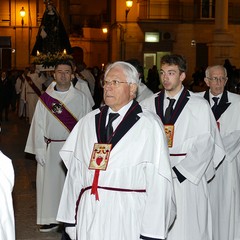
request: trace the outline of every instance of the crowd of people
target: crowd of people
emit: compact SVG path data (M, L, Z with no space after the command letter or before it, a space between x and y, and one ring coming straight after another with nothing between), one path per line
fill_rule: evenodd
M235 240L240 238L240 95L227 91L228 73L225 67L221 65L208 66L204 73L204 82L207 87L204 91L195 93L183 85L187 75L187 61L183 56L176 54L169 54L162 57L159 68L159 78L162 89L153 88L149 89L145 81L141 64L135 59L110 63L102 73L96 66L92 72L82 63L75 63L71 60L62 60L57 62L53 74L40 73L28 68L17 78L15 86L20 100L18 106L20 116L28 117L30 128L24 152L34 154L37 162L37 223L40 232L47 232L62 228L62 239L88 239L121 240L125 239L208 240ZM29 101L34 102L33 97L37 98L31 115ZM21 97L27 95L31 89L30 100ZM13 226L13 220L9 216L9 224ZM22 90L27 83L29 89ZM8 191L13 186L9 184Z
M6 71L4 70L0 71L1 78L0 85L0 123L3 121L9 121L9 111L16 112L21 119L26 119L31 125L32 119L39 96L46 91L47 87L54 81L53 70L49 70L48 68L37 69L35 64L32 64L23 70L18 70ZM72 59L71 63L74 69L72 75L72 81L75 87L85 93L88 98L92 108L96 108L100 106L102 101L102 88L100 82L102 75L102 71L96 66L90 69L83 63L76 65Z

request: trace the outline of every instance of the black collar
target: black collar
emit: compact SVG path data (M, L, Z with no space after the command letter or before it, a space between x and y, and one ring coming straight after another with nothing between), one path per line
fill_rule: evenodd
M170 120L170 124L174 124L177 120L182 111L189 99L190 94L188 90L185 88L184 88L179 98L173 111L173 112L172 116ZM164 111L163 113L164 105L164 98L165 92L166 91L162 90L155 99L155 104L156 112L161 119L164 124L165 124Z
M137 101L134 100L132 104L122 120L115 131L112 138L107 142L106 137L106 130L105 126L108 109L110 107L106 106L100 108L100 113L98 113L95 117L95 123L98 142L99 143L111 143L113 148L117 143L129 130L129 129L141 118L137 115L143 111Z
M221 98L218 105L217 105L214 115L214 116L217 121L226 110L230 105L232 103L228 101L228 92L225 90L224 90ZM207 90L204 95L204 97L209 103L210 105L210 90Z

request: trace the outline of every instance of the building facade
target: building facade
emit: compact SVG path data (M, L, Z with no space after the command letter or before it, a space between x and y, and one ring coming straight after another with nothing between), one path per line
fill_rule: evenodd
M76 1L72 0L59 0L54 2L69 34L71 46L83 53L79 59L91 67L104 65L111 61L136 58L143 64L146 72L153 64L158 66L162 55L169 52L179 53L187 57L190 77L196 67L204 67L210 64L222 64L226 58L238 68L240 64L240 5L239 0L132 0L132 8L127 8L125 0ZM41 18L45 9L45 5L43 0L14 1L10 0L1 0L0 5L0 48L5 49L1 54L1 67L11 55L11 67L21 69L28 65L32 60L30 53L35 41ZM26 14L24 18L20 17L19 12L24 7ZM108 27L108 32L104 34L101 27ZM10 44L4 43L8 37Z

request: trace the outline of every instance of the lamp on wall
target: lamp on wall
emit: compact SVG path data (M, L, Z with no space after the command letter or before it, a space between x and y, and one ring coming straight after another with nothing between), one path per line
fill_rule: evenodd
M133 0L126 0L126 5L125 16L126 22L127 20L128 14L133 5Z
M24 7L22 7L20 11L20 15L22 18L21 23L23 28L24 22L24 18L26 14Z
M109 33L108 32L108 28L106 27L102 27L102 32L105 34Z
M191 46L194 47L196 46L196 41L194 40L191 41Z

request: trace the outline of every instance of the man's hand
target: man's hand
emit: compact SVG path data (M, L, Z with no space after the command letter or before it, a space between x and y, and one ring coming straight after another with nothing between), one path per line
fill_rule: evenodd
M37 155L36 154L35 158L38 163L42 166L44 166L45 162L45 160L43 156Z

